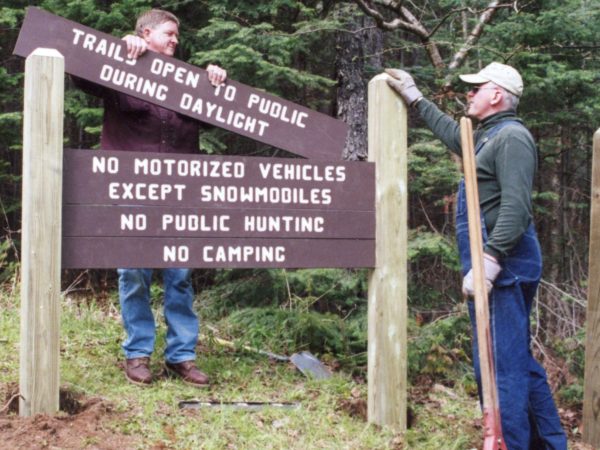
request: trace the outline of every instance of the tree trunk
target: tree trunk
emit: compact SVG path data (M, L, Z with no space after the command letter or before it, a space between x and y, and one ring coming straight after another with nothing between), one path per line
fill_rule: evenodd
M338 80L337 103L337 116L349 125L349 130L343 155L345 160L363 160L367 158L367 84L370 79L382 70L383 32L377 27L372 19L367 17L355 8L348 5L341 5L337 13L340 18L345 19L345 30L337 33L336 44L338 50L336 54L336 68Z

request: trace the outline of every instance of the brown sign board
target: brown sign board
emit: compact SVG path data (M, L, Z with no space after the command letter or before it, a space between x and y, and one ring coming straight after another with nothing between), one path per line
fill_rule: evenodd
M107 238L63 237L62 256L63 268L84 268L147 267L158 268L179 267L202 268L320 268L375 267L374 240L322 239L264 239L172 238Z
M65 204L162 205L175 205L188 207L271 208L308 209L329 209L361 211L374 211L374 164L366 162L326 162L301 159L170 154L145 152L113 151L98 151L65 149L63 188Z
M125 42L120 39L36 8L29 7L14 50L15 54L26 58L36 48L55 48L65 57L65 72L172 110L185 115L310 159L321 160L335 160L341 158L347 134L347 125L339 120L232 80L216 89L209 83L204 70L171 57L149 51L137 60L127 59Z
M76 150L65 149L63 167L63 239L62 262L64 268L152 267L373 267L375 253L374 164L365 162L329 162L298 159L193 155L175 155L141 152Z
M373 211L348 211L268 209L212 208L189 208L161 206L67 205L63 205L63 237L209 237L232 238L252 237L261 238L373 239L375 231L375 219Z

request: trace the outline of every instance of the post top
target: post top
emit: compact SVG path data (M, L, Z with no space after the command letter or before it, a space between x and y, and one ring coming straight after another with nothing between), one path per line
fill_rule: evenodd
M382 81L386 81L386 80L391 78L389 75L383 72L373 77L370 81L371 82Z
M29 56L37 56L54 57L64 59L63 56L58 50L50 48L43 48L39 47L34 50Z

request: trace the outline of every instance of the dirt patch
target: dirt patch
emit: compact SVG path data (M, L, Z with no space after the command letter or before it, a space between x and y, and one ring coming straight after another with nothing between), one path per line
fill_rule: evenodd
M80 449L84 448L105 450L135 448L137 440L130 436L122 435L115 431L115 426L124 414L115 412L111 404L99 398L88 398L63 388L60 392L60 410L58 414L51 416L41 414L26 418L18 416L18 404L19 396L15 386L10 386L0 414L0 440L3 448L20 449Z

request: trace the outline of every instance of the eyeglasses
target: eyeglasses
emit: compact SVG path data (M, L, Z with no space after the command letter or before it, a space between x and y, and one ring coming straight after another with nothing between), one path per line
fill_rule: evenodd
M475 95L481 90L493 90L498 89L495 87L488 87L474 86L467 92L472 93Z

